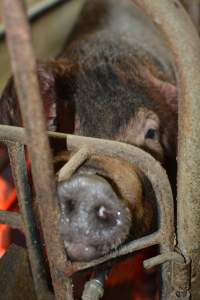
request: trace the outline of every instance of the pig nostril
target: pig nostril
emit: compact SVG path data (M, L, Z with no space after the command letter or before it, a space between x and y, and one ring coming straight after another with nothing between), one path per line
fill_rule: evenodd
M114 222L114 217L112 213L103 205L99 206L95 208L95 213L98 220L104 223L109 224L113 224Z
M70 199L66 199L65 202L65 213L67 214L71 214L75 209L75 205L74 200Z

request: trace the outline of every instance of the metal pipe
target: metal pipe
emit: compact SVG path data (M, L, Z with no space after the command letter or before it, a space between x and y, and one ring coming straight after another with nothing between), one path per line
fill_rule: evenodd
M199 98L200 92L200 42L198 34L188 15L187 15L179 1L161 0L154 1L148 0L133 0L141 9L148 14L163 33L173 53L176 69L179 92L179 111L178 154L178 194L177 203L178 209L177 218L178 226L177 224L178 246L183 254L192 258L192 284L191 288L192 300L196 300L200 299L200 201L200 150L200 124L199 120L200 112L200 102Z
M199 29L200 23L200 5L199 1L195 0L184 0L183 3L187 9L193 21L196 26L198 31L199 31L200 27Z
M40 95L37 74L37 68L31 44L31 34L21 0L2 0L3 14L6 28L8 48L11 59L11 64L14 75L16 89L22 114L23 123L26 129L28 145L28 151L30 157L33 181L37 200L39 205L40 221L41 221L46 248L48 256L54 290L57 299L61 300L68 299L73 299L70 279L65 278L65 271L68 264L66 255L64 250L64 246L58 231L59 217L59 212L55 186L52 162L52 158L49 145L44 117L42 102Z
M0 224L7 224L11 226L12 228L19 229L23 231L24 229L22 218L20 214L15 212L5 211L0 211Z
M45 0L47 1L42 1L42 2L35 5L27 11L29 21L32 22L33 22L39 18L42 17L49 12L57 7L65 4L68 2L73 1L71 0ZM4 39L5 37L5 29L3 25L0 25L0 40Z
M89 156L89 152L87 148L85 147L83 148L82 148L75 154L74 155L59 171L58 176L58 181L67 180L70 178L77 169L78 168L87 160Z
M44 259L42 256L42 252L38 230L33 212L33 203L31 195L31 191L28 179L27 169L24 150L24 146L18 143L8 142L7 144L14 181L17 192L18 199L21 215L23 222L23 231L26 237L26 242L30 260L36 294L37 294L38 300L51 299L51 294L48 287L47 278L45 270L45 266Z

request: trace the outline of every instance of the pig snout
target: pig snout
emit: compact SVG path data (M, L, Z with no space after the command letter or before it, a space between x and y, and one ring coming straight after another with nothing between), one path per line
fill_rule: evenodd
M81 175L75 175L70 180L61 182L59 183L57 188L61 211L60 229L68 255L72 260L83 261L88 261L94 259L107 253L118 246L125 241L128 236L132 223L130 210L117 195L112 186L107 180L100 176L92 174L85 174Z

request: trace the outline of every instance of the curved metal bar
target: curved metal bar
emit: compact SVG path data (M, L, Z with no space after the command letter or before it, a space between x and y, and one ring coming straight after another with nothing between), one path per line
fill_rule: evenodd
M175 61L179 92L179 101L178 105L179 111L178 153L178 190L177 209L177 228L178 246L183 254L192 258L192 299L196 300L200 298L200 266L199 262L200 258L200 186L200 124L199 120L200 112L200 102L199 98L200 92L200 40L198 34L189 17L178 0L158 0L154 1L148 0L133 0L149 16L163 33L172 51Z
M58 232L59 214L58 203L56 200L56 191L54 179L52 160L46 129L46 123L44 117L43 108L37 75L37 68L31 43L31 38L30 29L28 24L26 15L24 11L22 1L18 0L2 0L3 14L6 28L8 48L11 59L11 64L14 75L15 84L19 101L23 122L25 126L27 135L28 150L31 162L32 174L36 196L39 205L40 219L41 223L48 256L54 290L57 299L61 300L66 298L73 299L70 279L66 278L64 272L65 266L68 264L63 243ZM38 276L35 273L35 278ZM40 297L40 294L36 296Z

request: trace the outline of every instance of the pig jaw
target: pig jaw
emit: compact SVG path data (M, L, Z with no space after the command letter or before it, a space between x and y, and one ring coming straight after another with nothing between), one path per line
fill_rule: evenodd
M126 240L130 231L132 222L130 210L116 194L113 190L111 185L102 177L92 174L88 174L84 175L77 175L73 177L68 181L61 182L58 186L58 195L60 203L61 212L60 225L60 229L68 255L72 260L81 261L88 261L99 257L107 253L111 250L116 248Z

